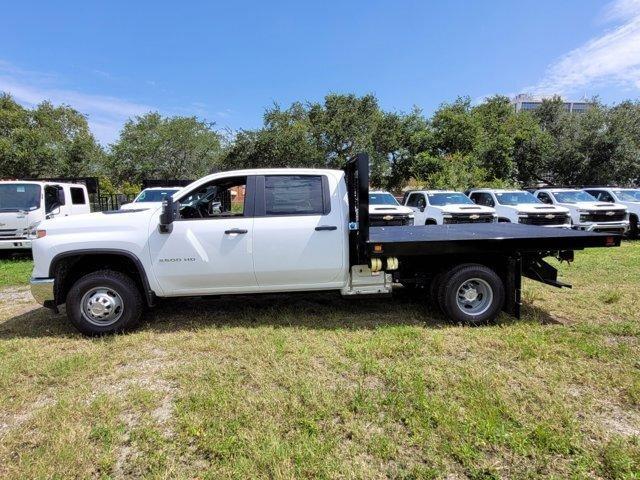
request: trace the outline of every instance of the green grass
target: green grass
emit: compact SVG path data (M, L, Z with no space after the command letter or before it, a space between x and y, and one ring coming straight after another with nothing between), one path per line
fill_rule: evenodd
M344 300L333 294L281 295L164 302L151 312L143 328L131 334L91 340L76 334L63 317L34 307L25 296L0 305L0 478L90 477L111 478L585 478L640 479L640 243L625 243L622 248L579 252L573 265L560 265L562 279L574 285L572 290L559 290L525 281L523 320L502 316L495 325L473 328L452 325L418 300L400 292L394 300Z
M0 259L0 287L27 285L34 264L30 258L18 258L16 259Z

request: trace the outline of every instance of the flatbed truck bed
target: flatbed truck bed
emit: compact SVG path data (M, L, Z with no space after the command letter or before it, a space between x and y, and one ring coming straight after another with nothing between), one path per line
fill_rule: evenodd
M619 246L622 238L618 235L588 232L564 229L555 229L526 225L507 223L494 223L490 224L463 224L445 225L381 227L370 227L368 243L370 254L374 256L388 255L399 256L413 256L482 253L486 254L495 253L505 254L512 253L540 253L548 251L581 250L585 248Z
M369 223L369 160L365 153L352 158L345 169L349 200L350 256L351 268L368 264L372 272L385 271L395 283L424 292L450 317L468 320L468 316L460 315L455 303L464 304L468 290L484 283L493 275L497 275L504 288L504 298L500 300L503 311L519 318L521 307L521 282L522 276L556 287L572 287L558 279L558 270L544 260L548 257L554 257L562 261L573 261L575 251L590 248L620 246L621 235L508 223L373 227ZM466 276L478 275L477 279L460 283L460 289L455 284ZM467 298L474 297L479 290L474 290ZM492 318L492 313L483 318Z

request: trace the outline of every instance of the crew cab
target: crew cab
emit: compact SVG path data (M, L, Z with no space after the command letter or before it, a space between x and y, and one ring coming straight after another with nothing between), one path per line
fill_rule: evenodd
M583 190L588 193L600 201L618 204L627 207L629 215L629 236L637 239L640 233L639 229L640 209L640 189L635 188L600 187L590 187Z
M39 181L16 181L0 181L0 250L9 250L18 251L30 249L32 241L35 237L38 225L46 218L62 217L90 212L89 196L85 185L79 184Z
M628 230L629 221L626 207L609 202L598 201L596 198L582 190L569 188L548 188L535 191L534 195L542 202L551 205L565 206L570 211L572 228L585 231L608 232L623 234Z
M194 182L154 209L95 213L77 217L42 221L33 244L34 268L31 281L32 295L45 306L54 309L65 303L68 319L84 334L97 335L127 330L138 324L145 306L153 306L157 298L276 292L336 291L345 296L371 296L372 301L381 302L392 293L394 284L402 284L432 298L449 319L474 324L494 319L501 310L519 316L521 275L558 287L567 286L557 279L557 271L543 259L550 256L572 261L574 249L617 246L621 241L618 235L544 229L534 226L503 224L371 227L369 217L369 158L361 153L349 161L344 171L319 169L256 169L215 173ZM217 201L221 208L211 208Z
M412 209L414 213L416 225L436 225L466 223L492 223L496 221L496 214L494 209L489 207L476 205L466 196L462 192L439 190L416 190L405 192L404 205Z
M369 219L372 226L407 226L414 225L414 212L409 208L400 205L396 199L391 193L384 191L371 191L369 194Z
M170 197L175 193L181 189L181 187L151 187L143 190L136 196L132 202L120 205L120 210L129 210L143 208L147 208L160 207L165 197Z
M571 218L569 209L556 205L544 204L529 192L518 190L496 189L477 189L468 192L470 199L478 205L490 206L495 208L499 223L517 223L555 228L571 228Z

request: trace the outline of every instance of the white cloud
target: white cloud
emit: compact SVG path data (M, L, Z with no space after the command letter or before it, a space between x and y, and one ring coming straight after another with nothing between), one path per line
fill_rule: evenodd
M613 28L566 54L551 65L542 81L526 90L536 95L567 94L578 92L590 87L609 85L640 90L640 0L618 0L606 5L601 20L608 22L617 22Z
M131 102L115 97L100 95L88 94L73 90L56 88L57 76L50 74L25 70L19 68L0 60L0 90L9 93L19 102L32 107L45 100L49 100L54 104L67 104L86 115L92 131L98 140L105 145L114 141L124 122L132 116L139 115L155 109L147 105Z

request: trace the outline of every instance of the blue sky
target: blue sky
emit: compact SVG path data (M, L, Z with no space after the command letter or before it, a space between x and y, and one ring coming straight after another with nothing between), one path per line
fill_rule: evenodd
M295 100L320 100L327 92L375 93L384 109L406 111L416 105L429 114L441 103L466 94L476 101L495 93L510 95L521 92L558 93L571 97L599 95L607 103L640 96L640 0L506 1L324 1L166 2L124 1L85 2L7 2L3 7L3 26L0 30L0 90L9 92L24 105L33 105L44 99L70 104L87 115L93 131L104 145L112 142L126 119L153 109L168 115L195 115L216 122L219 128L254 128L260 125L264 108L276 102L284 106Z

